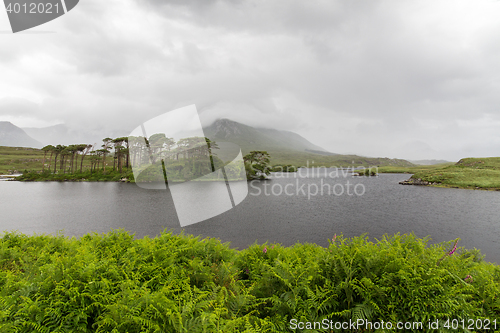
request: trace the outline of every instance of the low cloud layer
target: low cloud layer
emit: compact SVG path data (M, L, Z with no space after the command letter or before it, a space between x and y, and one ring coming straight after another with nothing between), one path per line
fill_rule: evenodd
M496 1L336 1L260 0L166 1L112 0L108 1L84 0L67 15L25 33L0 33L0 120L8 120L19 126L44 126L64 122L73 129L125 134L147 119L181 106L195 103L205 123L223 116L253 126L268 127L294 131L332 152L417 159L442 159L455 160L468 156L500 156L500 94L500 38L500 3ZM6 13L0 11L0 30L6 32L10 29Z

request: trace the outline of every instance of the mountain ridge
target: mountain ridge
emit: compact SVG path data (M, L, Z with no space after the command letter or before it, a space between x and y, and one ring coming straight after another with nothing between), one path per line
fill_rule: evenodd
M243 152L247 153L253 150L262 150L270 152L279 151L290 151L305 152L306 150L322 152L329 154L335 154L326 151L325 149L312 143L300 135L293 132L273 129L253 127L225 118L222 118L215 121L210 125L204 128L205 135L210 139L216 141L226 141L239 145Z
M63 123L46 127L37 128L31 127L22 128L26 133L38 141L42 143L43 146L48 145L54 145L60 144L65 145L85 143L100 143L102 139L108 136L112 136L116 133L102 133L90 131L88 130L84 132L72 129Z
M328 167L375 166L383 166L387 165L398 166L414 166L409 161L400 159L376 158L365 157L352 154L346 155L337 154L327 151L321 147L314 144L298 134L293 132L264 128L256 128L223 118L215 121L210 126L204 126L205 136L217 142L230 142L239 145L244 155L253 150L264 150L271 154L271 165L289 165L302 166L311 165ZM51 144L87 143L98 142L103 138L91 141L81 133L70 130L64 124L38 129L28 129L32 134L38 131L49 135L51 130L67 135L67 143L55 133L51 140L57 140L57 142L40 142L32 138L22 129L8 122L10 131L3 131L0 127L0 137L3 136L3 143L0 139L1 146L40 148L44 145ZM11 141L6 140L9 135ZM15 131L19 136L13 135ZM12 137L17 138L15 141Z
M40 148L43 146L42 143L28 135L24 130L20 128L8 121L0 121L0 146L15 147L25 147Z
M310 142L298 134L293 132L270 129L256 128L246 125L224 118L217 120L208 126L204 127L204 134L211 140L218 142L224 141L233 143L239 145L244 155L253 150L260 150L267 151L270 155L271 165L278 165L313 166L334 167L377 166L387 165L396 166L413 166L413 164L405 160L400 159L378 158L365 157L352 154L344 155L329 152L322 148Z
M449 163L453 163L453 162L445 160L430 159L427 159L423 160L407 160L410 162L417 165L432 165Z

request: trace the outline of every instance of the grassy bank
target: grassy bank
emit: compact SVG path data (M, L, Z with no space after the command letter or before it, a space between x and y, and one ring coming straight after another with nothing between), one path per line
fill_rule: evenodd
M0 174L11 174L20 173L24 170L28 169L29 170L33 169L40 170L42 169L42 164L44 153L39 149L32 148L14 147L6 147L0 146Z
M305 152L287 151L270 151L271 158L270 165L292 165L297 167L309 165L317 167L322 166L329 167L376 166L402 168L414 166L406 160L383 158L371 158L352 155L338 155L328 156ZM0 174L5 174L20 173L25 170L42 171L42 163L44 155L42 150L33 148L13 147L6 147L0 146ZM91 164L89 155L83 162L83 169L90 169ZM53 168L53 162L49 161L50 152L45 159L46 169L51 163Z
M306 166L313 167L351 167L366 166L364 167L377 166L408 167L413 166L413 164L405 160L400 159L376 158L365 157L354 155L336 155L328 156L305 152L288 151L273 151L269 151L271 156L270 163L272 165L292 165L298 167Z
M465 158L454 164L443 164L427 166L419 166L407 168L395 168L387 167L379 168L379 172L406 173L412 173L412 179L420 179L435 184L433 186L472 189L495 190L500 190L500 157L492 157L490 158Z
M454 242L428 246L428 239L419 239L412 235L394 235L372 243L365 237L348 239L338 236L325 248L312 244L297 244L291 248L276 244L254 245L245 250L237 251L215 239L202 239L164 232L159 237L138 239L122 231L114 231L104 235L90 234L77 239L60 236L29 236L13 233L5 233L0 241L0 332L280 332L291 332L290 320L321 322L324 318L335 322L361 319L397 322L419 321L455 319L500 319L500 267L483 261L479 251L460 248L450 255ZM332 332L319 329L306 332Z
M15 179L18 181L116 181L125 180L129 182L134 182L134 179L132 170L125 170L121 172L112 169L106 171L100 170L92 172L88 171L72 173L58 173L54 174L47 171L41 172L31 171L25 172L20 176Z
M33 172L42 172L42 170L48 170L49 166L53 171L54 167L54 160L49 160L50 154L46 154L45 162L45 166L43 165L44 157L44 153L41 149L20 147L10 147L0 146L0 174L13 174L22 173L26 170ZM82 165L82 171L86 171L90 170L91 166L90 158L87 156ZM107 168L111 168L113 166L112 159L107 159L111 161L111 165L107 163ZM80 160L77 164L79 170L80 164ZM57 168L60 172L59 162Z
M414 174L418 172L440 170L446 167L454 165L456 163L443 163L445 164L427 165L417 165L408 167L394 166L383 166L378 168L378 172L381 173L401 173Z

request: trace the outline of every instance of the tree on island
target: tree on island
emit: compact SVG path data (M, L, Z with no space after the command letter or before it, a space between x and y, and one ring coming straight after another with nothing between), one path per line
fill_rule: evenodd
M82 153L81 161L80 166L80 173L84 172L83 171L83 161L86 155L90 152L93 147L92 145L88 144L81 144L80 143L79 148Z
M208 148L208 154L209 154L212 171L213 173L215 170L215 166L213 157L212 152L213 149L220 149L218 145L215 141L211 141L209 138L205 137L205 140L207 144Z
M106 157L109 152L111 144L113 141L114 140L108 137L104 139L103 138L103 142L102 149L98 151L102 152L103 160L103 172L105 172L106 162L105 164Z
M151 155L152 161L151 161L154 165L158 160L162 160L164 158L163 155L165 147L170 138L166 138L165 134L163 133L156 133L158 134L153 134L149 139L149 147L151 150Z
M223 162L216 156L215 151L219 149L218 144L205 137L191 137L181 138L177 142L172 138L168 138L162 133L152 135L149 139L142 137L131 137L107 138L103 139L102 149L96 149L96 145L86 144L59 145L55 146L47 145L42 150L44 154L42 166L43 173L47 159L51 160L48 166L49 172L55 174L48 179L66 179L66 174L71 180L87 177L84 173L87 171L100 174L104 178L112 178L118 175L129 177L132 164L137 167L146 167L151 164L160 163L164 164L168 160L169 173L184 180L204 176L216 170ZM261 165L264 155L257 154L251 158L257 172L252 173L260 176L266 168ZM106 162L107 155L113 158L113 171L107 173ZM84 168L84 161L87 156L87 164ZM52 171L51 163L55 164Z
M243 157L245 165L246 173L248 180L259 179L267 179L267 177L270 173L270 165L269 167L270 159L270 155L265 151L252 151Z
M50 169L52 156L54 152L55 147L51 145L46 145L48 146L43 147L42 150L44 153L44 157L42 163L42 172L44 171L46 156L48 152L50 152L49 163L49 167L48 169L50 173Z
M68 157L71 157L69 171L70 173L74 173L74 168L75 170L76 163L74 163L76 156L78 152L78 145L70 145L68 148L68 153L69 151Z
M128 146L128 137L120 137L113 140L111 141L113 142L115 151L114 156L114 162L113 166L115 170L117 166L120 172L122 172L123 163L122 161L125 155L128 161L128 148L127 150L125 146L122 145L126 142Z
M54 174L56 173L57 169L57 159L58 157L65 148L65 146L59 144L55 147L54 148L55 157L54 166Z
M91 162L90 168L90 172L92 173L98 169L99 161L100 163L101 159L99 152L94 150L89 153L90 159L90 164Z
M70 147L66 146L64 146L64 148L61 152L60 166L60 170L63 170L63 173L66 173L66 165L67 159L71 154L72 156L72 151Z

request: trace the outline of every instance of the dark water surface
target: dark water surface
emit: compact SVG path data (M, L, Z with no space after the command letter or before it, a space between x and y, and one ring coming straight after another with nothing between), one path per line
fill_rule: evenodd
M410 176L402 174L383 174L378 177L336 178L303 174L297 177L290 173L289 178L275 178L269 181L249 183L249 195L243 202L230 211L205 221L182 228L186 233L219 238L224 242L231 242L232 247L244 248L255 242L279 242L286 246L299 242L312 242L325 246L335 233L350 237L367 233L371 239L380 238L383 234L406 233L413 232L419 237L431 236L433 243L451 240L460 237L459 245L468 248L480 248L488 261L500 263L500 192L437 188L399 185L398 182ZM165 228L181 231L169 191L140 189L136 184L114 183L0 182L0 230L17 230L26 234L39 233L55 233L61 229L66 236L79 236L91 232L106 232L112 229L123 228L134 233L138 237L158 235ZM328 194L328 186L336 185L334 194ZM288 195L279 191L286 187Z

